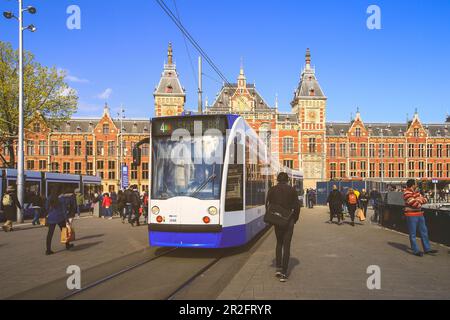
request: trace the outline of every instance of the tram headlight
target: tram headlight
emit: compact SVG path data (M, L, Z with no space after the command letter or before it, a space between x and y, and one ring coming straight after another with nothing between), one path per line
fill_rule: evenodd
M213 206L209 208L208 209L208 213L212 216L213 216L217 215L218 211L219 210L215 207Z
M160 211L159 207L155 206L153 206L151 210L152 214L157 215L161 212Z

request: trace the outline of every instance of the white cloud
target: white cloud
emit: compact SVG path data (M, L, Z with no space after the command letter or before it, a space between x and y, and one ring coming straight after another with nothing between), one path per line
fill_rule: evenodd
M114 91L110 88L107 89L98 95L97 96L98 99L107 100L109 99L113 92Z
M85 79L82 79L72 75L67 75L66 78L67 81L75 83L89 83L89 80Z
M66 75L65 78L68 82L84 84L91 82L87 79L80 78L76 76L70 74L70 71L66 69L60 68L59 67L58 71L61 75L63 73Z
M95 116L98 116L97 112L98 112L102 110L102 106L101 105L97 105L80 101L78 104L77 112L85 114L85 113L89 113L93 112Z

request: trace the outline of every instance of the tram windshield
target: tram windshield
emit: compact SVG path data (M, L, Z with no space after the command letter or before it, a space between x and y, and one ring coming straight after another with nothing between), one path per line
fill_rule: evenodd
M217 135L204 135L196 137L181 138L175 141L170 137L154 137L152 143L153 168L152 173L152 199L157 199L162 200L180 196L193 197L203 200L208 200L219 199L221 183L224 154L224 140L223 136Z

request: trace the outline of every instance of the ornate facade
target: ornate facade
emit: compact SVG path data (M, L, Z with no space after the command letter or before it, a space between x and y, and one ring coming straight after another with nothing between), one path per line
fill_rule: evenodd
M326 117L327 99L317 79L315 70L311 64L311 55L308 48L305 58L305 65L291 104L291 113L279 112L277 97L272 108L253 84L248 83L242 66L235 84L223 84L212 105L205 104L206 114L228 113L239 114L270 144L271 154L287 167L303 170L305 175L305 188L315 188L317 181L357 179L365 179L402 182L409 178L450 180L450 117L442 124L422 124L417 111L412 120L404 123L365 123L359 111L349 123L328 122ZM81 119L75 118L58 126L50 127L42 117L37 117L27 130L25 151L26 169L67 173L99 175L103 177L104 190L117 190L119 185L120 163L126 164L130 170L130 184L138 184L141 190L147 190L150 164L148 146L143 147L142 165L136 168L132 164L132 151L134 144L150 135L150 119L129 119L121 121L113 119L106 105L101 118ZM181 115L185 110L186 95L179 78L173 58L172 44L168 46L168 57L159 82L154 92L155 116ZM0 151L5 160L9 160L8 150L3 146Z

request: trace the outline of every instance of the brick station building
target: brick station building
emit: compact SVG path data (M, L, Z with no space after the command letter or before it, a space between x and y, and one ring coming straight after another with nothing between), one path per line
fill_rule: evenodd
M412 119L404 123L374 123L364 122L359 110L351 121L346 123L327 122L326 116L327 98L318 82L315 69L311 64L311 54L308 48L305 57L305 65L291 103L291 113L279 112L277 98L273 107L261 95L254 84L248 83L242 66L235 84L223 84L211 106L206 100L205 113L210 114L234 113L242 115L247 121L270 145L272 155L287 167L303 170L305 175L305 188L315 188L318 181L358 179L367 179L390 182L405 182L408 178L450 180L450 118L439 124L422 124L417 111ZM172 62L172 48L169 44L168 63L155 95L155 108L157 116L180 114L184 111L185 93L180 84L175 66Z
M374 123L364 122L359 111L351 122L343 123L326 121L327 98L318 82L315 69L311 64L311 55L308 48L305 57L305 65L291 103L291 112L279 112L277 98L271 107L253 84L248 83L243 67L241 67L236 83L222 85L211 106L206 100L204 108L207 114L233 113L242 115L247 121L270 145L272 155L287 167L303 170L305 175L305 188L315 188L317 181L357 179L365 179L403 182L409 178L450 180L450 118L439 124L422 124L417 111L412 120L404 123ZM123 129L120 133L120 121L113 119L106 104L102 117L87 119L75 118L57 127L49 128L43 118L38 116L26 131L25 157L26 169L67 173L101 175L105 192L118 189L121 162L128 166L130 184L138 184L141 191L147 190L150 164L148 146L143 146L142 166L136 168L132 164L132 149L135 143L149 136L150 119L123 119ZM173 60L173 48L169 43L166 63L154 93L155 116L181 115L185 111L186 93L182 85ZM7 149L2 147L0 151L8 161ZM122 158L119 146L122 139Z

